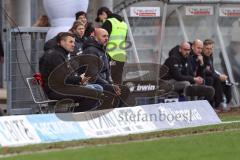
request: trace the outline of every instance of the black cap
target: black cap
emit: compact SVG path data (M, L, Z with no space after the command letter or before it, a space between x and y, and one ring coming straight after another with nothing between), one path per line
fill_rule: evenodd
M100 15L101 15L103 11L104 12L108 15L113 13L109 10L110 9L106 7L102 7L100 8L99 8L97 12L97 16L95 20L96 22L100 22L99 14Z

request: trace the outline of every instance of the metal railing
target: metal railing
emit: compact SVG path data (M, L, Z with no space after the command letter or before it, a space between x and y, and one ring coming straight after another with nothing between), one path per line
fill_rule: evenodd
M36 104L33 101L26 83L26 77L31 77L34 73L38 72L38 62L39 58L43 53L43 48L45 40L46 34L49 28L45 27L18 27L20 28L7 29L7 39L6 70L7 92L7 110L8 114L28 114L36 112L35 108L37 108Z

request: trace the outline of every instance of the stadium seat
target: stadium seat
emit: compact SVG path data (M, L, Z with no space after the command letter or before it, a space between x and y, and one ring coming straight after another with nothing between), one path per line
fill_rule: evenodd
M55 100L51 100L47 98L46 94L44 92L40 82L34 77L28 77L30 78L26 78L27 84L34 102L35 103L39 106L39 109L40 113L44 113L67 112L71 112L74 110L74 106L76 105L72 99Z

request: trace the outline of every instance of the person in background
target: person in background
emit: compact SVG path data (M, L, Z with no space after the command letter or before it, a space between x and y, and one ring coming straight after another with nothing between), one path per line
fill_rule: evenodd
M81 21L85 26L85 32L83 37L86 38L90 38L88 37L93 36L94 28L93 24L90 22L88 22L87 17L87 13L83 11L80 11L76 13L75 16L76 20Z
M123 68L127 58L126 51L126 41L128 28L126 23L124 22L122 17L120 15L114 14L106 7L101 7L100 9L99 7L97 14L97 18L94 20L97 22L101 22L102 24L102 28L106 30L108 32L109 36L109 41L107 45L107 51L109 58L110 56L111 74L114 83L118 84L122 84L122 78Z
M232 40L231 42L230 40L229 46L226 47L226 51L228 55L229 60L231 65L231 67L233 74L235 82L230 82L233 83L239 83L240 81L240 68L239 70L240 66L240 40ZM220 53L221 65L222 66L225 73L227 73L227 70L222 53ZM238 36L237 34L236 36Z
M74 55L80 55L82 53L82 49L84 42L84 38L83 38L85 31L85 24L78 20L74 22L72 27L69 31L74 34L75 38L75 48L73 54Z
M40 15L37 20L33 25L35 27L50 27L49 19L48 19L47 15Z

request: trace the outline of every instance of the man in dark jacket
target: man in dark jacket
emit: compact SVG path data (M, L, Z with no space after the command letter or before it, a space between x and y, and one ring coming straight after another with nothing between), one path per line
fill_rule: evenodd
M125 23L120 15L114 14L106 7L101 7L100 9L99 7L97 14L97 18L94 20L97 22L101 22L102 24L102 28L106 30L108 32L109 36L109 41L107 45L108 55L111 59L110 63L111 67L113 83L120 84L122 83L122 78L123 68L126 61L126 50L125 52L126 44L127 32L128 28L126 23Z
M173 84L174 88L174 90L181 93L184 90L186 96L197 96L201 97L203 96L210 100L212 97L214 93L214 89L211 87L203 85L203 78L199 76L195 76L193 68L191 64L191 57L189 56L191 49L190 44L187 42L182 42L179 47L179 50L175 53L171 54L171 56L167 59L166 60L164 64L165 65L169 68L169 71L166 76L162 78L169 81L168 82ZM196 85L191 85L191 84L195 84Z
M124 102L127 98L129 94L129 90L127 87L118 85L112 84L111 72L108 58L106 54L106 46L108 42L108 32L104 29L100 28L96 28L94 38L90 39L84 44L83 49L83 54L89 54L94 55L98 57L102 60L103 64L103 66L101 70L97 76L96 81L93 83L99 84L103 87L104 91L115 95L122 103L119 105L123 105ZM117 104L115 107L118 106Z
M226 96L226 103L230 103L232 97L231 92L231 87L228 85L226 83L228 77L224 74L221 74L215 71L213 64L213 55L214 41L213 41L210 39L206 39L204 42L203 53L202 51L204 61L204 65L205 79L207 85L213 86L215 90L214 101L215 102L214 105L215 108L219 108L221 103L223 102L223 96L224 92Z
M96 105L94 105L98 102L95 100L87 99L85 98L81 98L85 96L83 95L74 95L74 93L70 94L60 93L56 91L53 89L54 85L58 86L55 84L51 87L49 82L54 80L50 78L57 78L52 76L52 74L56 71L58 67L62 66L63 64L67 64L68 60L68 56L70 52L73 52L74 48L74 44L75 40L73 34L67 32L63 32L59 33L56 40L58 45L54 48L47 51L40 59L39 64L39 68L44 84L43 88L49 99L61 100L64 99L68 98L80 103L80 106L77 111L83 111L90 110L96 107ZM91 77L84 76L84 75L80 76L76 76L73 74L68 74L70 75L66 77L62 77L62 79L57 81L65 81L64 84L60 84L57 88L62 88L66 90L67 91L68 89L66 85L65 87L65 82L66 84L77 85L84 85L88 83L88 82ZM101 93L102 87L98 85L97 85L87 85L85 86L94 89L98 89ZM69 71L69 73L72 73L71 68L67 67ZM63 69L58 75L63 75Z
M201 55L203 48L203 42L201 40L197 39L195 40L194 40L191 46L192 50L191 48L190 57L191 65L194 72L194 76L199 76L203 78L204 76L204 63L202 53Z
M178 49L176 53L175 51L168 59L167 58L164 64L165 65L169 68L169 72L167 74L164 78L164 79L169 80L171 80L170 79L175 81L175 83L173 83L175 90L178 91L182 90L187 86L191 84L197 83L198 84L202 84L203 80L201 77L194 77L192 68L191 67L191 62L189 56L191 50L190 45L190 44L186 42L182 42L179 47L179 51Z

